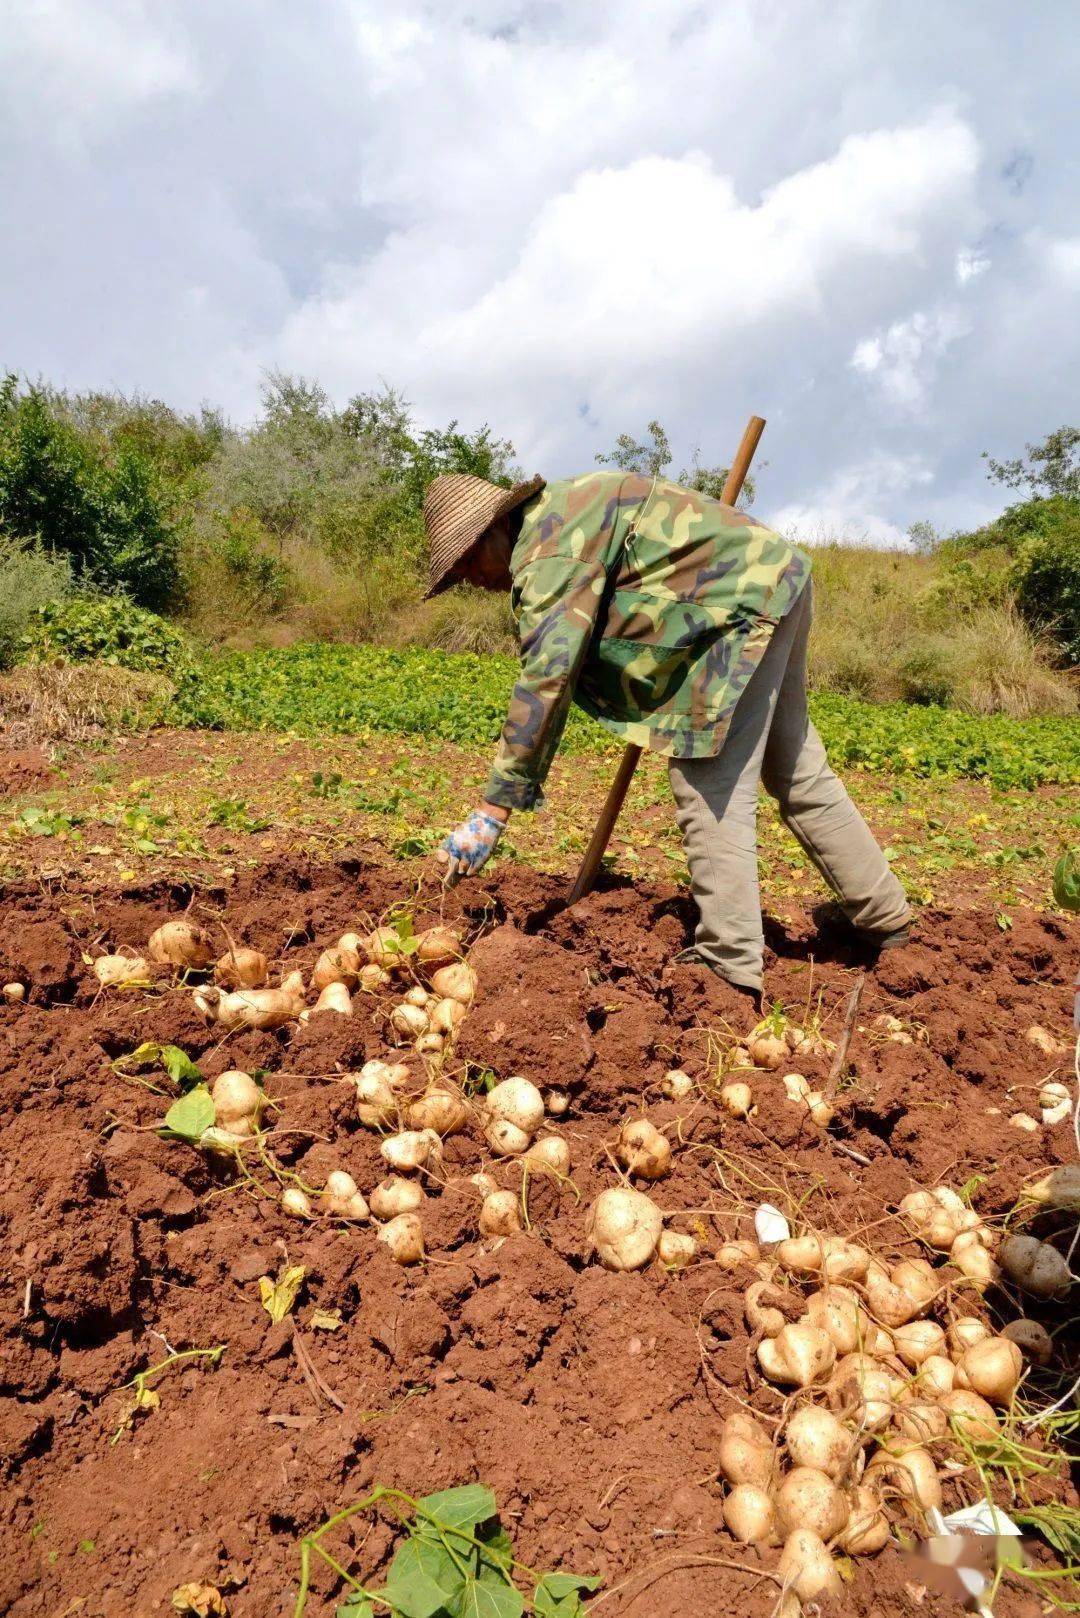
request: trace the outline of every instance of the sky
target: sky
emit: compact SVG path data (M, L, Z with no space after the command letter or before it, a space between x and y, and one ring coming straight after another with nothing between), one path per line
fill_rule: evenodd
M338 404L385 381L404 393L425 425L488 423L514 442L522 469L555 478L586 470L619 434L661 420L681 466L729 461L751 411L767 417L755 511L787 532L902 545L916 520L947 531L988 520L1005 502L979 455L1010 456L1076 415L1080 350L1080 34L1073 0L711 0L227 0L0 0L0 366L64 386L136 390L190 410L208 401L239 424L253 419L270 368L318 377Z

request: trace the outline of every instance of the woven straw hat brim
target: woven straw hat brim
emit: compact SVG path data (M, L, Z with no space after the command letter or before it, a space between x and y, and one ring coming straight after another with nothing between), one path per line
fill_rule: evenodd
M506 489L469 474L446 474L433 480L425 496L423 514L430 545L429 580L423 599L429 599L453 585L453 570L491 524L502 516L512 511L545 486L545 479L537 475Z

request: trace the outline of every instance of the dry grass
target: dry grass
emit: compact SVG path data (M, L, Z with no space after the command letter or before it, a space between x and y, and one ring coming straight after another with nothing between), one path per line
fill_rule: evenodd
M84 742L115 728L148 728L158 720L173 694L172 682L159 673L130 671L110 665L93 662L68 665L27 664L0 676L0 726L10 741L19 745L39 745L60 742Z

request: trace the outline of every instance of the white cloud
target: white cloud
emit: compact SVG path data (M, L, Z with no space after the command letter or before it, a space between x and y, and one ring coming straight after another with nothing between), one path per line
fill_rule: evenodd
M928 313L917 311L872 337L861 340L852 353L850 364L857 371L873 379L887 396L903 408L914 409L923 404L932 383L936 366L954 342L970 333L970 320L957 309L945 307Z
M901 456L880 451L835 473L822 487L811 494L806 502L787 505L770 517L776 529L810 546L823 543L864 544L885 548L910 548L906 531L881 513L880 507L895 501L897 496L927 489L933 483L933 473L923 457L916 455Z
M727 459L751 409L768 416L758 509L815 513L894 541L916 517L948 526L982 516L999 491L985 484L982 448L1004 457L1071 416L1080 334L1073 317L1080 253L1059 222L1075 217L1079 180L1057 154L1076 145L1080 40L1046 18L987 0L979 22L994 49L973 53L965 10L917 0L902 8L839 0L833 6L756 6L752 0L594 0L310 0L301 7L247 0L0 0L0 239L0 363L73 386L135 386L189 407L209 398L242 418L255 411L260 370L277 362L320 376L340 401L384 376L407 392L426 422L492 423L530 469L570 473L655 415L666 424L682 466L696 444L708 462ZM879 460L929 475L885 477Z
M677 411L680 392L731 374L737 351L798 341L803 323L819 324L836 310L876 301L874 284L919 260L935 237L968 213L978 148L970 130L951 114L940 114L918 125L847 138L831 157L776 182L756 204L740 199L733 180L701 152L586 171L544 204L524 228L517 258L493 283L481 274L482 254L440 244L426 224L392 236L381 251L353 271L344 270L293 314L282 334L278 354L285 365L307 364L341 387L363 357L389 374L423 377L419 399L432 413L452 413L463 382L515 417L514 429L526 451L564 453L577 404L586 397L603 420L621 409Z
M963 248L956 254L955 271L957 283L962 285L984 274L992 263L989 257L971 248Z
M37 140L47 140L57 136L67 139L116 123L133 107L167 93L193 90L199 81L194 63L175 28L162 27L160 9L143 0L0 0L0 65L10 106Z

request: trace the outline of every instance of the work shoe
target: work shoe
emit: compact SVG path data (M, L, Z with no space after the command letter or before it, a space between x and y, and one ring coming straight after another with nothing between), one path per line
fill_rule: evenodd
M812 918L819 933L824 935L833 934L838 935L847 942L855 942L869 949L879 952L904 946L911 941L911 930L909 924L886 932L859 927L852 922L838 903L832 902L819 905L812 912Z
M735 980L723 972L717 964L701 954L695 946L690 946L673 956L673 964L697 965L707 968L731 987L740 993L751 997L760 1011L763 990L757 985Z

